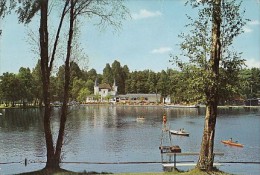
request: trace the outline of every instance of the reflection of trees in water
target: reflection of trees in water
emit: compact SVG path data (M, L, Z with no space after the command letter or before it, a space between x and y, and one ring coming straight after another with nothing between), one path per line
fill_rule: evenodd
M152 118L156 116L162 116L164 112L164 109L162 107L158 107L142 106L117 106L116 109L118 114L121 114L118 116L122 117L127 116L135 117L139 117L142 116L146 118Z
M174 118L176 118L186 116L197 116L201 115L201 113L200 109L196 108L174 108L170 109L167 109L167 113L169 117Z
M36 125L38 129L43 129L42 125L41 124L42 120L41 119L41 113L39 109L38 108L34 108L32 109L6 109L5 112L4 116L2 117L0 121L0 125L2 129L2 131L18 131L16 130L23 131L27 131L31 128L34 128Z
M0 121L0 132L3 133L0 137L0 140L4 140L0 146L3 152L5 153L4 158L7 162L10 159L12 162L14 158L11 156L15 155L15 158L20 161L26 158L32 160L36 160L40 159L42 162L44 159L45 153L44 130L43 132L42 115L41 110L37 108L33 108L31 109L6 109L4 115ZM20 152L24 153L22 154L20 158Z
M260 112L260 108L256 108L244 107L240 106L242 107L222 107L218 108L218 113L221 114L229 115L232 114L247 114L249 112L258 113Z

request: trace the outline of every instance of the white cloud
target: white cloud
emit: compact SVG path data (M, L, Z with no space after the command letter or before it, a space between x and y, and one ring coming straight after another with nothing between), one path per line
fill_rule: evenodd
M141 9L138 13L133 13L132 15L133 19L140 19L154 17L160 16L163 14L159 11L154 11L156 12L149 11L145 9Z
M246 25L243 29L245 33L251 33L253 30L247 26Z
M245 33L249 33L253 32L253 29L251 29L255 26L260 25L260 21L258 20L251 20L253 21L249 21L247 26L244 26L243 29Z
M169 47L161 47L157 49L154 49L150 52L156 54L161 54L169 52L173 49Z
M260 59L250 58L252 59L246 59L245 63L248 67L249 68L254 68L252 67L260 68Z
M247 23L250 25L260 25L260 21L258 20L253 20Z

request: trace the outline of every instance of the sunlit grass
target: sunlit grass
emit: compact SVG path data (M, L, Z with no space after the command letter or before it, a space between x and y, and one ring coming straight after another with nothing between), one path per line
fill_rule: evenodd
M197 169L194 169L187 172L181 172L177 171L169 172L155 172L137 173L114 173L113 175L232 175L228 173L227 173L217 170L210 172L201 171ZM62 169L57 171L44 169L43 170L31 172L19 174L22 175L99 175L104 174L111 175L113 174L104 172L100 173L96 172L72 172L65 170Z

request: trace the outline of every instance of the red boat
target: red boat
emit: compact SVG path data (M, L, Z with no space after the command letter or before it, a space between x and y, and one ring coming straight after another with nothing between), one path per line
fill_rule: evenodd
M245 146L244 145L236 142L234 142L230 140L222 140L221 142L227 145L241 147Z

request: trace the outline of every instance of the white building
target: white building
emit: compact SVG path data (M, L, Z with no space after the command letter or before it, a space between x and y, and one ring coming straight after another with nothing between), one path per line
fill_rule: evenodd
M89 102L101 102L106 101L109 99L107 98L114 99L117 94L118 89L118 85L117 87L116 84L115 79L112 87L107 83L103 83L99 85L97 81L97 78L94 85L94 95L92 96L87 97L86 101ZM101 99L96 99L94 98L98 97Z

